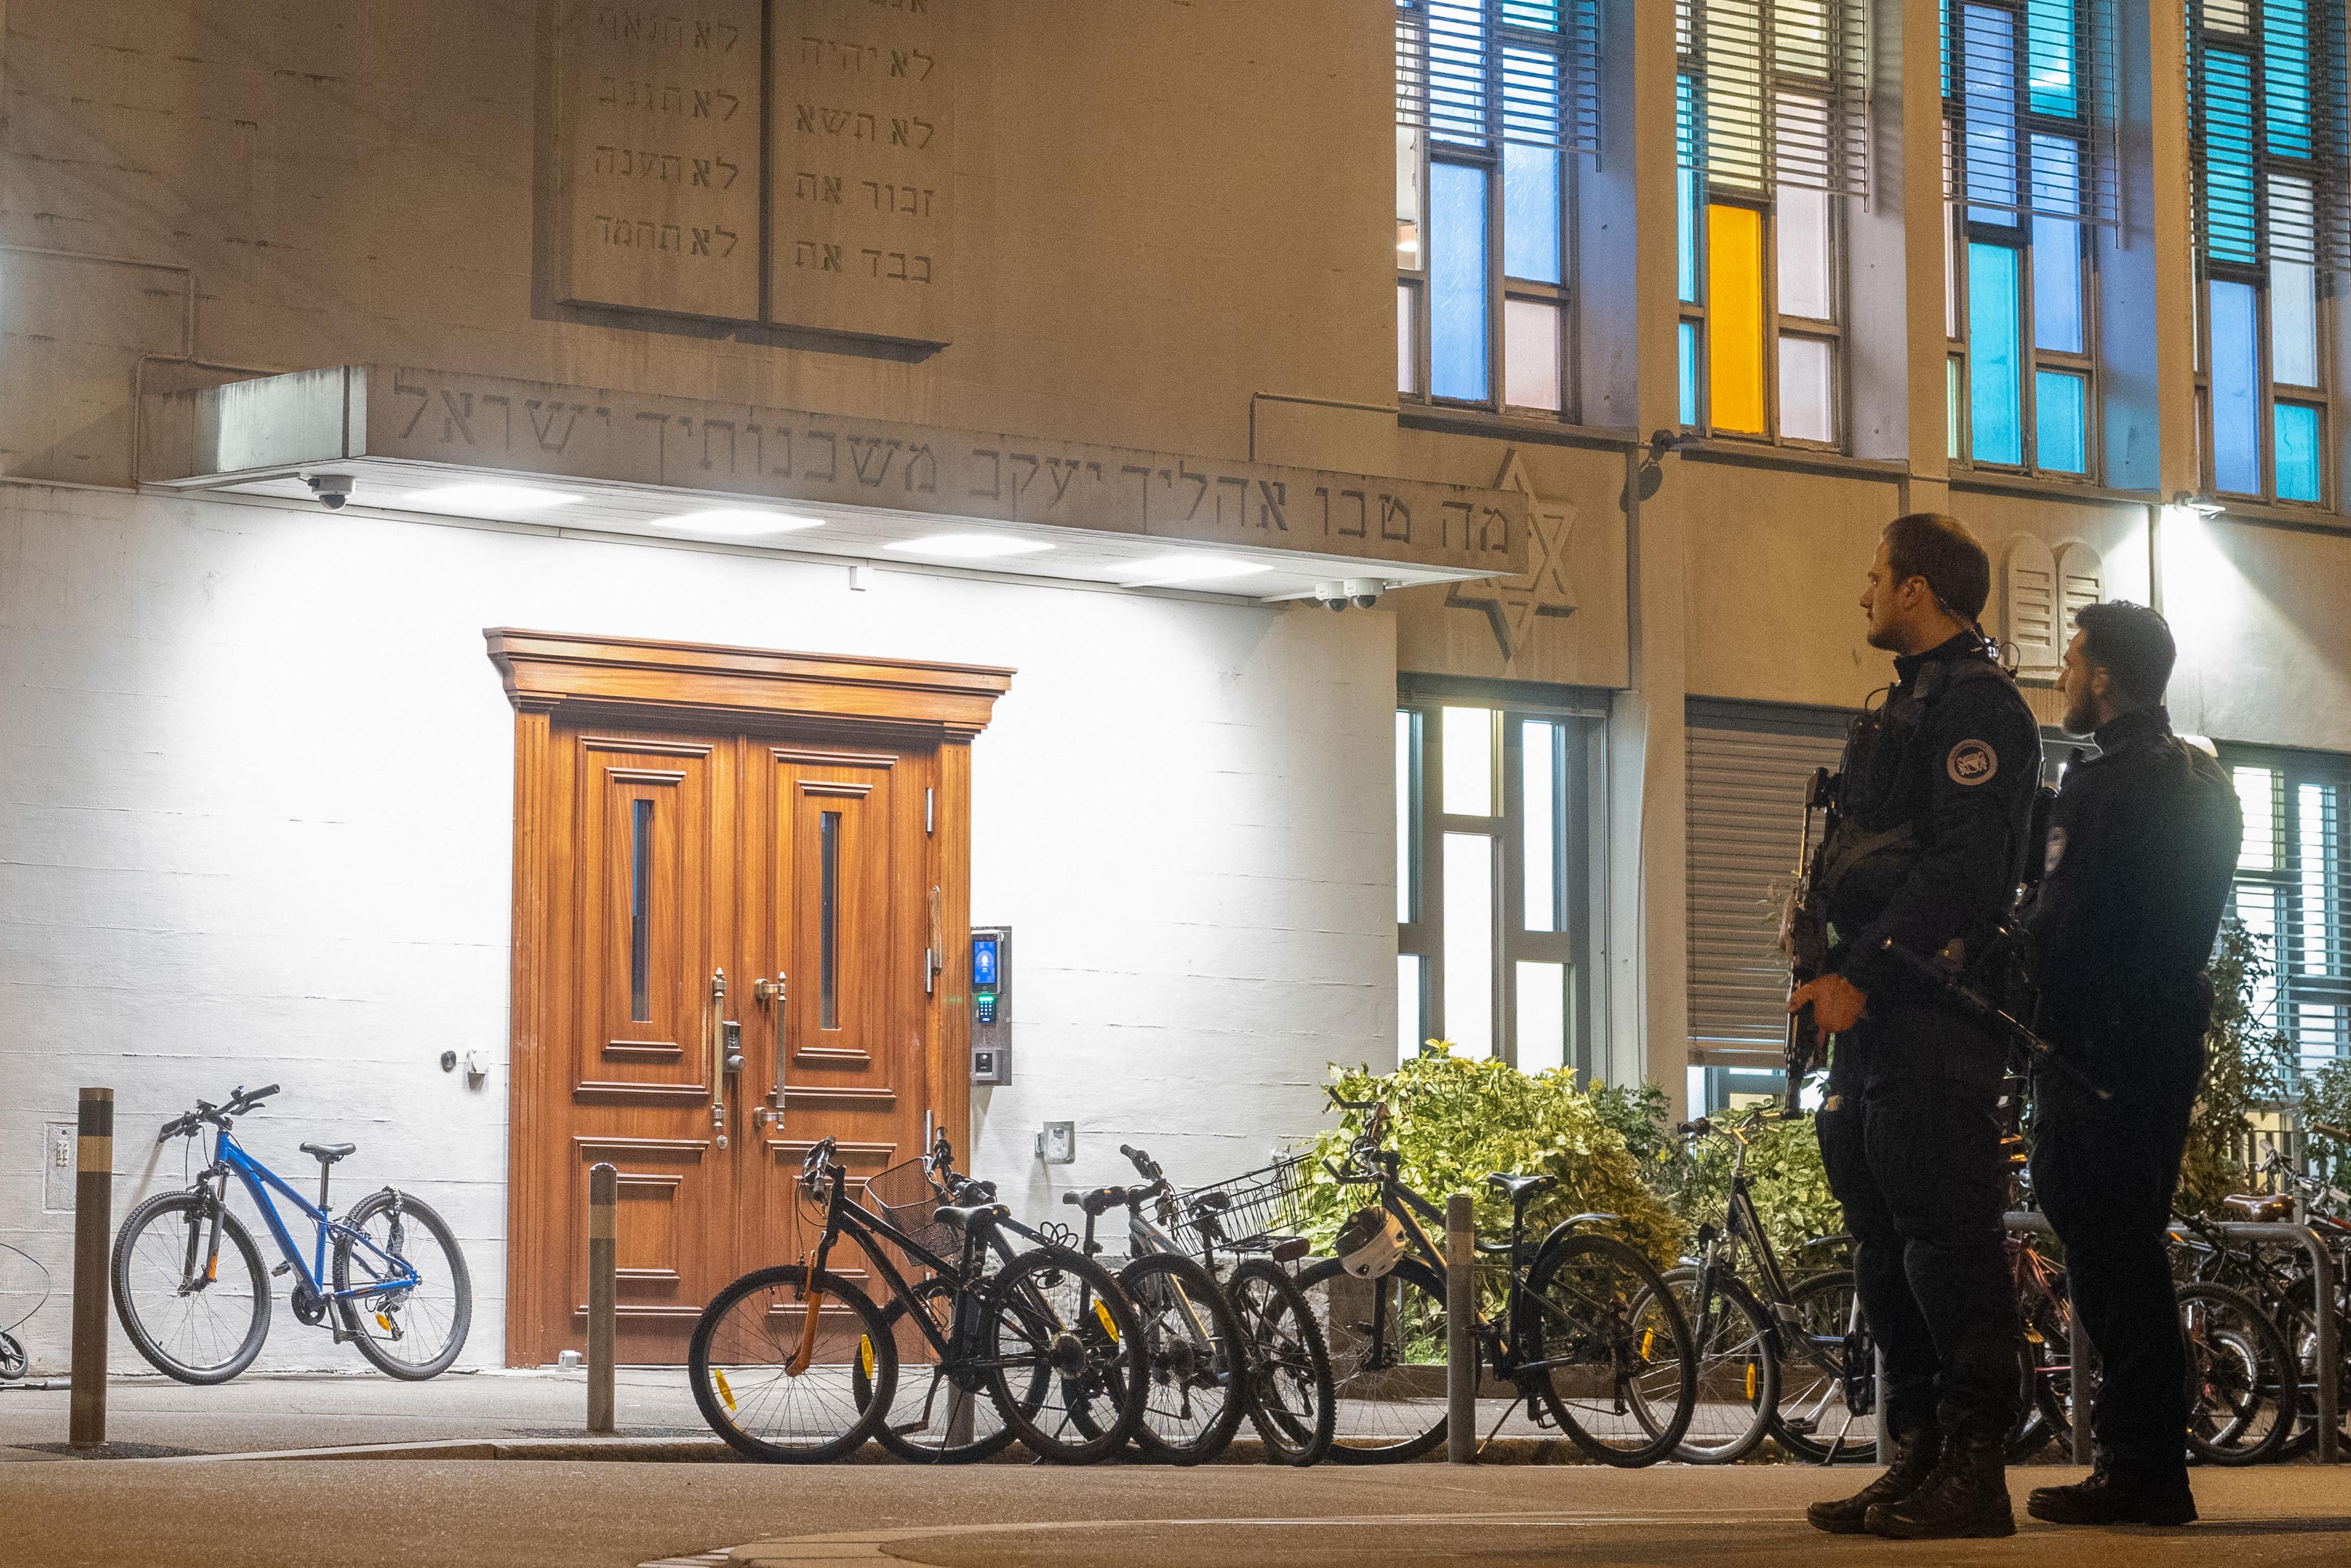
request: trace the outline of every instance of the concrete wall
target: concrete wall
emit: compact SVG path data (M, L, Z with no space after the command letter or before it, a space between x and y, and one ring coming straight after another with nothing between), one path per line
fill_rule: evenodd
M1051 1172L1054 1185L1115 1179L1120 1141L1146 1144L1176 1172L1203 1180L1262 1163L1276 1139L1314 1125L1324 1062L1393 1056L1392 619L1063 590L882 570L858 592L843 569L727 551L362 518L298 508L17 486L0 494L0 1238L46 1263L58 1291L21 1334L41 1367L63 1364L72 1217L42 1211L42 1124L71 1119L78 1085L110 1083L118 1092L117 1213L182 1176L182 1144L155 1155L152 1129L197 1098L277 1080L286 1092L240 1125L255 1153L298 1181L305 1137L356 1140L338 1187L410 1185L447 1213L468 1246L477 1295L469 1363L502 1359L513 720L479 632L496 623L1005 664L1020 671L975 747L975 918L1018 928L1017 1081L977 1094L975 1163L1033 1214L1060 1211L1029 1145L1043 1118L1079 1119L1081 1162ZM300 1365L340 1357L280 1312L267 1354ZM479 1091L438 1068L442 1050L480 1051L495 1066Z

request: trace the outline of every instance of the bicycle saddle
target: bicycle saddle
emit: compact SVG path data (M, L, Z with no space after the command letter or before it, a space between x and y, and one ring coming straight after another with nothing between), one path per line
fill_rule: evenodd
M2238 1194L2229 1196L2223 1199L2223 1207L2243 1219L2257 1222L2289 1222L2293 1216L2293 1200L2287 1196Z
M990 1203L967 1206L943 1206L936 1209L934 1217L936 1221L967 1231L977 1226L990 1225L1008 1218L1009 1210L1005 1205Z
M1079 1205L1089 1217L1097 1217L1112 1209L1125 1206L1129 1199L1131 1189L1125 1186L1106 1186L1081 1193L1071 1191L1063 1193L1063 1203Z
M1514 1206L1522 1206L1538 1194L1556 1184L1557 1177L1548 1174L1529 1175L1510 1173L1493 1173L1487 1177L1489 1184L1500 1188L1507 1194Z
M299 1145L300 1151L312 1155L324 1165L331 1165L355 1152L357 1145L351 1143L331 1144L304 1143Z

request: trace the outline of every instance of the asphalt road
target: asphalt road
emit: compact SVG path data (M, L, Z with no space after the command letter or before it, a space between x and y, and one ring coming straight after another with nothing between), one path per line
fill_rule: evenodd
M653 1562L825 1564L912 1563L950 1568L1144 1568L1189 1563L1290 1568L1461 1561L1482 1564L2065 1563L2068 1568L2241 1568L2351 1563L2351 1471L2299 1465L2198 1475L2206 1522L2184 1531L2061 1531L2029 1521L2008 1542L1902 1544L1822 1536L1801 1522L1804 1501L1856 1484L1868 1472L1771 1466L1626 1472L1591 1468L1207 1469L1189 1472L1134 1466L1074 1471L1016 1466L920 1470L884 1464L799 1469L736 1465L442 1461L111 1460L0 1466L0 1565L52 1568L234 1564L238 1568L437 1567L628 1568ZM2024 1487L2075 1474L2040 1467L2015 1477L2020 1506Z

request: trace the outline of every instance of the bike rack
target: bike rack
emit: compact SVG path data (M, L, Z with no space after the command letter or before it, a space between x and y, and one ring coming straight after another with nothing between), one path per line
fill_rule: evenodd
M2312 1264L2317 1302L2331 1304L2315 1312L2315 1354L2319 1363L2315 1410L2317 1458L2325 1464L2339 1463L2340 1361L2333 1308L2334 1263L2325 1242L2311 1226L2281 1222L2225 1221L2211 1228L2226 1238L2249 1241L2286 1242L2300 1247ZM2074 1458L2085 1466L2093 1460L2089 1422L2084 1418L2091 1403L2088 1389L2091 1349L2078 1312L2070 1315L2074 1417L2073 1424ZM2011 1212L2004 1217L2009 1228L2055 1234L2045 1216L2033 1212Z

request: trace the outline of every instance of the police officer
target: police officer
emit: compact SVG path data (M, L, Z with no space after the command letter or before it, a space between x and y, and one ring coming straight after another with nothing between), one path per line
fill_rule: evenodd
M2241 845L2241 811L2228 773L2210 752L2173 735L2163 702L2176 646L2163 617L2143 606L2114 601L2083 608L2062 668L2065 730L2096 737L2098 756L2068 768L2050 821L2042 885L2027 918L2042 993L2039 1031L2113 1098L2103 1102L2058 1073L2037 1081L2032 1166L2035 1194L2065 1246L2072 1296L2104 1368L2093 1420L2097 1466L2084 1483L2032 1491L2027 1511L2049 1522L2184 1524L2197 1518L2185 1462L2186 1366L2164 1239L2199 1079L2212 998L2205 974Z
M1958 966L1987 942L2017 881L2039 769L2038 727L1977 625L1991 588L1987 553L1954 517L1912 513L1886 528L1862 599L1871 645L1894 653L1896 681L1880 706L1855 722L1842 768L1837 819L1819 870L1834 938L1826 973L1792 994L1790 1011L1809 1006L1818 1028L1835 1037L1831 1074L1817 1125L1826 1173L1854 1236L1856 1291L1886 1364L1880 1418L1893 1452L1890 1469L1855 1496L1810 1507L1809 1521L1823 1531L1915 1539L2012 1534L2002 1446L2019 1398L2018 1322L2003 1251L2002 1045L1947 1006L1882 950L1888 939L1916 956Z

